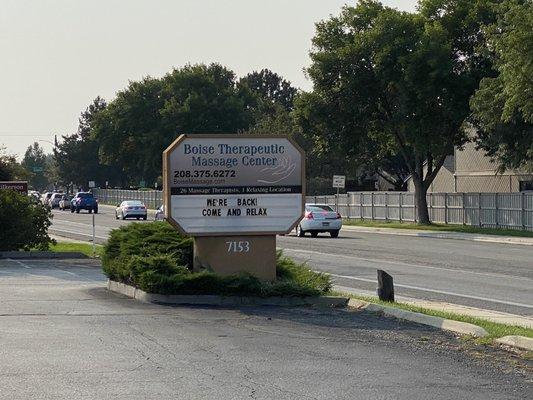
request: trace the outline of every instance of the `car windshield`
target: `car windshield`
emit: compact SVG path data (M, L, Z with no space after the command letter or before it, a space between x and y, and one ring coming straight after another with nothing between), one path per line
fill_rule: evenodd
M93 194L91 193L79 193L78 192L77 197L82 198L92 198L93 196Z
M306 207L306 211L315 212L319 212L324 211L331 212L335 211L329 206L327 205L307 205Z
M141 206L143 205L142 202L138 201L128 201L124 203L124 205L129 206Z

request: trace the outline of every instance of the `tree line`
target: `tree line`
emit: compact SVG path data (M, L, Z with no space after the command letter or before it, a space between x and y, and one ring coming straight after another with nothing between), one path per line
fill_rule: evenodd
M98 97L81 115L77 132L63 137L55 152L56 177L63 183L85 184L92 179L100 185L121 186L161 183L161 153L180 133L275 133L291 135L306 149L311 190L324 190L319 185L334 173L344 173L363 186L365 177L379 175L400 190L408 176L412 177L421 223L428 223L426 192L452 149L471 141L495 160L500 169L530 168L533 157L533 3L529 0L420 0L416 13L402 12L386 6L375 0L360 0L356 6L343 8L338 15L317 23L310 53L311 64L305 71L314 85L310 92L298 90L276 73L265 69L238 79L233 71L218 64L185 66L173 70L161 78L148 77L130 84L108 103Z

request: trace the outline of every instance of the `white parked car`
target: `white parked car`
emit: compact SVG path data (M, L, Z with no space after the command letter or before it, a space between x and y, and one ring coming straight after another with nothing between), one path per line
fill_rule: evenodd
M296 231L297 236L302 237L308 232L315 238L320 232L329 232L332 238L338 237L342 224L342 219L340 214L332 209L329 205L323 204L305 204L305 213L303 218L297 226Z
M49 204L49 200L53 193L54 192L46 192L42 194L41 199L41 203L44 205L48 206Z
M166 206L162 205L157 210L155 214L155 221L160 221L165 220L165 207Z
M50 197L48 205L53 209L57 207L59 207L59 203L62 198L64 194L65 193L60 193L54 192Z
M71 209L72 204L71 203L72 197L71 195L63 194L59 202L59 209L62 210Z
M127 200L129 201L124 201L116 208L115 215L116 219L120 218L124 220L127 218L136 218L137 220L141 219L146 220L147 218L147 210L145 205L141 201L133 200Z

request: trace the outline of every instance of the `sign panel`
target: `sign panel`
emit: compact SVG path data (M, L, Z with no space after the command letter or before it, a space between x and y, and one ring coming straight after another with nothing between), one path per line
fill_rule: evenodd
M335 188L345 188L345 176L343 175L334 175L333 178L333 183L332 187Z
M26 181L0 181L0 190L6 189L9 190L13 190L22 194L27 194L28 188L28 182Z
M286 136L221 135L181 135L164 153L164 187L167 218L173 225L184 233L195 236L238 235L264 235L290 232L303 215L304 201L304 188L305 158L302 150Z
M95 181L89 181L88 183L88 187L91 188L95 188L96 184L95 186Z

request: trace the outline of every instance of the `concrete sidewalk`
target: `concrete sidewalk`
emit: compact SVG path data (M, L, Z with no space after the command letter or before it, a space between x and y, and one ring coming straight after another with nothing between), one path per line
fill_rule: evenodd
M460 305L444 302L429 301L400 296L396 296L396 301L407 304L432 310L452 313L487 320L493 322L509 325L518 326L533 329L533 316L524 316L495 311L482 309ZM365 291L343 286L335 286L334 290L346 293L362 296L376 296L376 292Z
M521 237L466 233L456 232L449 232L425 230L411 229L385 228L380 227L378 228L367 227L348 225L343 225L342 230L355 232L394 235L422 237L445 239L464 240L483 242L499 243L519 245L526 245L533 246L533 237Z

